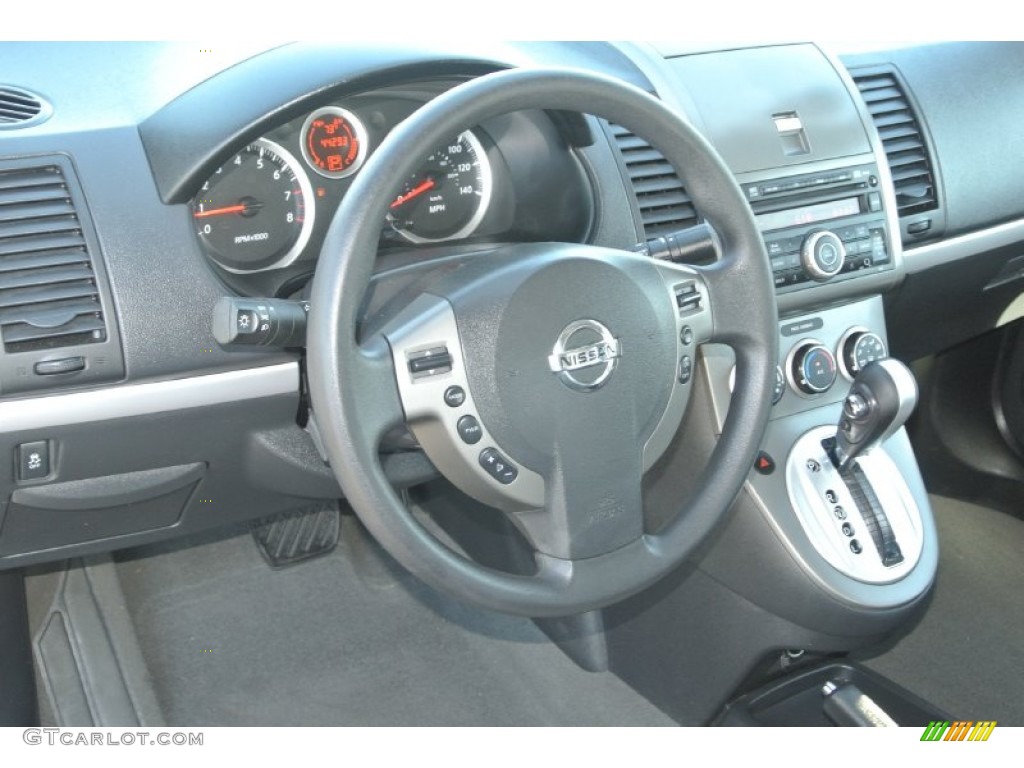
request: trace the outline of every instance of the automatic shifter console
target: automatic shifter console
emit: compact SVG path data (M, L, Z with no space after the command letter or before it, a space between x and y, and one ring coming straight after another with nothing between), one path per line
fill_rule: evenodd
M788 458L786 479L791 503L812 544L833 567L858 580L870 583L890 583L903 577L918 562L923 546L922 514L898 466L885 451L884 443L901 428L917 403L917 385L910 371L899 361L887 359L868 364L858 373L844 402L837 426L821 426L799 437Z
M913 375L905 365L897 360L890 358L868 364L858 373L844 402L832 452L833 462L841 472L850 469L859 455L866 453L896 432L906 421L917 403L917 386Z

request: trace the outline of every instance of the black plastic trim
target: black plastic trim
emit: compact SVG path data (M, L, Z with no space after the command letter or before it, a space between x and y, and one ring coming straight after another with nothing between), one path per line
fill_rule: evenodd
M0 573L0 650L0 726L30 726L38 724L37 700L23 572L19 569Z

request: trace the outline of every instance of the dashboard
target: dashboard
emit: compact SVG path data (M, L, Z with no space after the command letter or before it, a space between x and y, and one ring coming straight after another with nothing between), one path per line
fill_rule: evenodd
M883 357L926 365L929 358L1024 317L1024 159L1015 142L1024 114L1024 44L947 43L848 53L805 42L740 45L561 43L478 44L289 45L215 56L183 44L10 43L0 48L0 455L0 568L16 568L170 540L337 504L345 476L356 513L368 498L349 474L370 466L399 510L412 498L477 562L517 584L541 554L613 564L592 585L597 590L635 572L614 558L679 521L680 501L704 492L702 467L727 467L741 487L711 516L694 513L709 537L683 568L587 605L587 614L546 628L584 668L609 668L681 722L707 722L758 662L786 647L845 654L889 637L927 601L938 563L937 530L909 436L897 425L864 471L890 517L856 517L826 448L860 372ZM551 104L470 121L415 157L400 154L419 115L493 73L519 69L584 73L630 85L643 108L670 110L701 138L689 166L621 114L618 122ZM370 419L400 387L397 427L389 422L367 459L327 415L341 409ZM578 474L579 538L560 537L548 495L567 464ZM716 463L736 429L729 415L752 405L762 437L756 451ZM719 336L707 286L717 279L716 304L735 320L731 339L760 342L745 358ZM363 383L364 400L321 397L328 380ZM361 300L317 303L358 271ZM734 244L721 234L742 232L745 271L720 270ZM576 443L594 462L551 450L568 433ZM623 501L616 479L633 472L636 493ZM533 442L510 427L513 417L531 421ZM352 259L351 231L371 242ZM329 346L349 353L324 370ZM387 349L350 346L381 337ZM602 315L590 316L588 282ZM554 549L525 546L530 534ZM487 290L459 293L460 280ZM743 365L762 362L756 381Z
M3 260L0 374L1 449L13 458L0 478L0 564L11 566L143 543L287 510L340 492L311 435L302 346L221 345L213 335L211 315L222 299L304 300L329 229L355 180L389 133L420 106L459 83L502 68L566 66L621 80L656 96L691 122L727 162L763 233L781 320L777 421L840 402L848 372L880 349L912 361L1017 318L1024 227L1023 160L1004 143L1024 113L1024 47L1014 44L942 44L843 56L809 43L713 48L670 44L534 43L481 48L291 45L217 62L181 45L5 44L0 123L0 256ZM619 249L677 247L665 240L706 221L688 194L701 180L666 165L660 151L626 129L592 117L539 110L513 113L466 128L423 158L413 176L394 179L391 208L379 223L378 273L417 272L484 257L505 244L559 242ZM393 482L410 486L436 475L433 466L413 449L386 457ZM711 353L705 365L717 415L723 412L732 361ZM809 357L833 371L804 369L808 339L825 350ZM705 243L678 259L698 265L709 255ZM79 524L60 524L71 496ZM31 470L19 460L34 454L44 465Z

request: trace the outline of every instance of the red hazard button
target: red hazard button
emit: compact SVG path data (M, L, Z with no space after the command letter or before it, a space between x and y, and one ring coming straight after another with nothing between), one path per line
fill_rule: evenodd
M776 466L774 461L768 453L760 451L754 461L754 469L759 473L763 475L768 475L774 472Z

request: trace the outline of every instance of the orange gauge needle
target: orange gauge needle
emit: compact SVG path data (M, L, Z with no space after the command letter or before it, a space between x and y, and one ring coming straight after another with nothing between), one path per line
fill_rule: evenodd
M247 209L246 205L238 204L240 205L229 206L201 211L194 212L194 217L199 218L236 213L244 213Z
M434 180L431 178L422 182L405 194L398 197L390 204L390 209L394 209L414 198L435 187L436 185Z

